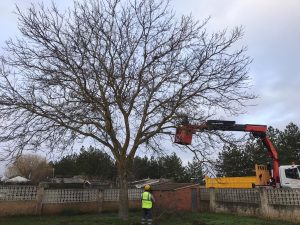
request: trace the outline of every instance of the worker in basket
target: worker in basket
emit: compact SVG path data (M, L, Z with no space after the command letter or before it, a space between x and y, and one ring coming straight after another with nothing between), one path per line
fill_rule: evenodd
M143 215L141 221L141 225L152 225L152 210L153 204L155 201L154 197L153 196L150 192L151 192L151 189L150 185L145 185L144 187L144 191L141 196L142 207Z

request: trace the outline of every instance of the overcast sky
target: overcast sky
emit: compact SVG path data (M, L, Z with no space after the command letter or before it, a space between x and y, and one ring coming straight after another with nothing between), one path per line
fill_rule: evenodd
M290 122L300 125L300 103L298 94L300 87L300 28L299 24L300 18L300 0L190 0L172 0L171 4L175 11L178 15L191 13L195 19L202 20L210 16L211 18L208 27L210 31L215 31L226 28L231 29L237 26L243 26L245 32L243 40L237 44L248 46L248 55L254 60L250 67L249 74L252 80L252 86L251 90L259 96L254 105L245 109L246 113L236 118L223 118L235 120L240 123L247 123L264 124L282 129ZM5 40L18 34L17 29L17 20L16 16L13 12L16 3L22 8L29 6L29 2L37 2L39 1L19 0L0 0L0 46L2 49ZM55 0L60 7L65 7L72 4L72 0Z
M250 67L250 77L252 78L253 90L259 97L253 106L246 109L247 113L235 119L242 123L251 123L271 125L278 128L283 129L290 121L300 125L300 103L299 99L300 77L300 28L299 24L300 18L300 0L226 0L188 0L184 1L176 0L172 2L177 13L186 14L191 12L197 19L201 19L211 15L211 19L209 26L211 30L216 30L226 28L230 28L240 25L244 27L245 34L241 44L248 46L248 54L254 60Z

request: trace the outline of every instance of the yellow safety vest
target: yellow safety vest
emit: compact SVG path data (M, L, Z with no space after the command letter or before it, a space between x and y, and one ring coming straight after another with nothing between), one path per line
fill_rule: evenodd
M142 208L149 209L153 208L152 207L151 194L148 192L143 192L142 197Z

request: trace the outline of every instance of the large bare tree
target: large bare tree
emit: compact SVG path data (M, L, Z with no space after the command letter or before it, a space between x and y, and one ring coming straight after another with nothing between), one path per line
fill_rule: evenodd
M0 112L1 124L0 140L2 144L2 154L13 157L25 150L49 149L49 151L71 147L76 141L86 138L90 138L110 151L117 163L120 182L120 200L119 215L125 219L128 214L127 179L127 166L142 146L149 146L158 151L164 134L169 133L174 126L179 115L183 114L195 121L200 121L219 110L227 112L237 112L245 102L253 97L247 90L249 83L247 70L250 60L246 53L246 49L234 45L242 36L242 28L234 28L231 32L223 31L209 34L206 29L208 19L202 22L196 21L190 16L177 17L172 11L167 0L90 0L76 3L63 13L53 4L50 8L40 5L33 5L27 10L18 9L20 37L7 41L6 51L1 60L0 100L1 108Z

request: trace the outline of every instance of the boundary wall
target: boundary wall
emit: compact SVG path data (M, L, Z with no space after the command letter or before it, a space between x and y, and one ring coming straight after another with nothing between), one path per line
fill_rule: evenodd
M43 187L29 186L22 186L24 185L17 186L0 186L0 216L25 215L51 215L58 214L87 213L96 213L118 211L119 189L107 189L103 190L93 189L44 189ZM129 205L129 209L140 209L140 201L142 190L140 189L128 189Z
M111 212L118 211L119 189L106 189L102 190L94 189L44 189L43 187L29 186L0 186L0 216L25 215L48 215L61 214L84 213L92 213ZM199 203L197 209L201 212L218 212L230 213L274 219L283 220L300 223L300 189L286 189L282 188L274 189L259 188L247 189L212 189L200 188L197 202ZM129 207L132 210L140 210L140 199L143 189L128 189ZM180 202L185 200L181 198Z
M200 188L200 211L213 212L236 213L242 215L252 216L296 222L300 222L300 189L269 188L271 189L264 188L242 189L212 189Z

